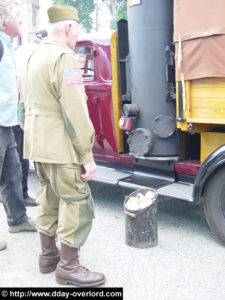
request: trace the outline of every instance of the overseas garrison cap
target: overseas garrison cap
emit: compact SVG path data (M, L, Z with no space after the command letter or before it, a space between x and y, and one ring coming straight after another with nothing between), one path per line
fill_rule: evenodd
M48 14L49 22L52 23L65 20L74 20L79 21L78 14L77 10L74 7L66 5L53 5L48 8Z

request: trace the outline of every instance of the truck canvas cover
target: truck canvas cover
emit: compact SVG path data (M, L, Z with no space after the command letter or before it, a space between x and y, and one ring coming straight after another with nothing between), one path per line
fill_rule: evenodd
M174 0L174 32L175 52L176 74L176 80L189 80L207 77L225 77L225 57L224 53L225 45L225 0Z

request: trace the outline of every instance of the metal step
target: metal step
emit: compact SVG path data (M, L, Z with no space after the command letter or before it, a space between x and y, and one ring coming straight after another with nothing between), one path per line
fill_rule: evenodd
M117 171L116 169L101 166L97 166L96 174L92 181L94 181L106 183L113 185L117 185L120 179L121 180L129 177L132 175L129 173Z
M127 172L119 171L115 169L102 166L97 166L96 174L94 178L93 177L93 181L105 183L113 185L118 185L122 187L129 188L135 190L143 188L152 188L156 189L172 183L172 181L168 181L167 179L160 177L155 177L150 174L140 175L140 174L136 172L132 173Z
M193 190L193 184L179 183L173 183L168 185L167 185L158 189L157 190L158 195L165 196L172 198L180 199L183 200L191 202L193 202L192 192Z
M141 176L134 173L125 172L119 171L115 169L102 166L97 166L97 169L95 177L94 176L93 181L100 182L113 185L117 185L122 187L129 188L135 190L145 188L154 188L160 196L165 196L170 198L174 198L184 200L189 202L193 202L192 192L193 188L193 184L189 184L180 182L177 183L169 181L168 179L162 178L153 177L148 175L144 176Z
M164 186L172 183L172 181L168 181L167 179L160 177L154 177L151 175L150 174L142 175L135 173L133 173L130 177L123 179L118 182L118 185L123 187L133 189L135 190L145 188L150 188L157 189Z

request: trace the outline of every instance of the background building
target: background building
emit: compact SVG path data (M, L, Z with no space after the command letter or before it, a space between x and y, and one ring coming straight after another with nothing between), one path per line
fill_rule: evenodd
M47 14L47 10L50 5L52 5L53 0L18 0L19 7L20 11L20 17L22 21L21 28L21 33L18 39L14 41L15 46L30 43L35 36L37 31L44 29L47 29L48 18ZM95 10L91 16L93 20L93 26L91 34L95 36L96 32L105 36L110 36L111 32L110 28L110 24L112 17L110 13L109 9L105 2L101 0L95 0ZM86 35L85 30L80 25L80 32L79 36L81 37Z
M47 21L47 10L48 6L50 6L52 2L51 0L19 0L20 17L22 21L21 28L21 34L17 42L19 44L26 44L30 42L35 35L38 30L43 29L46 27Z

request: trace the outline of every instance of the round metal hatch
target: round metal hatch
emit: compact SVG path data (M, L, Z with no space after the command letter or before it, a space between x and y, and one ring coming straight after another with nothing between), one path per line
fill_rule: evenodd
M130 153L136 156L141 156L145 155L149 152L152 145L153 140L151 134L147 129L142 128L138 128L136 129L135 129L131 132L127 141L129 146Z
M154 119L152 122L153 132L157 137L162 138L166 138L170 137L174 134L176 127L176 123L173 117L167 114L161 114L154 118Z

